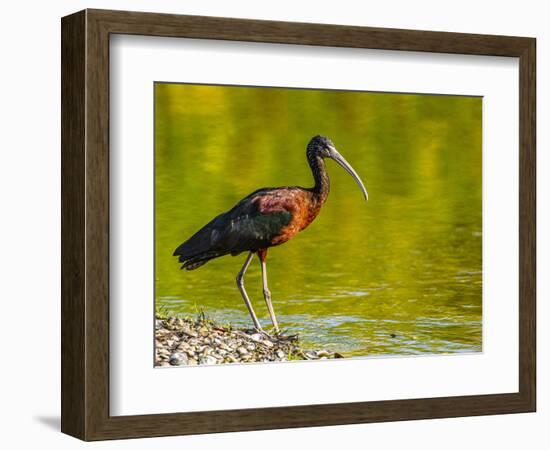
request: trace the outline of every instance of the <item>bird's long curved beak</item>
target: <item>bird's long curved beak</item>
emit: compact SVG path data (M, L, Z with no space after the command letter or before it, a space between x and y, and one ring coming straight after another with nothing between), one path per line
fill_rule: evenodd
M348 172L355 180L361 189L365 198L368 202L368 193L364 185L359 176L349 163L345 159L335 148L330 148L330 157Z

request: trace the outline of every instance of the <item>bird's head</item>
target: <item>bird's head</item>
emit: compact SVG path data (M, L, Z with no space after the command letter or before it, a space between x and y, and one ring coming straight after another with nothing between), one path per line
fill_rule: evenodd
M359 176L353 168L337 150L332 142L328 137L317 135L311 139L307 147L307 153L308 159L320 157L321 158L329 158L335 161L342 167L352 176L359 186L364 195L366 201L368 198L368 194L364 185Z

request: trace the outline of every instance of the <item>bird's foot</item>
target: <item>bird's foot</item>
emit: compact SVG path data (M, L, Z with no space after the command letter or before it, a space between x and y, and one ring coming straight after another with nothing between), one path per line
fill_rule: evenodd
M298 334L286 334L285 330L282 330L278 328L274 328L269 331L263 330L265 329L255 327L254 329L255 333L262 335L265 338L270 340L289 341L294 341L298 339Z
M296 341L300 338L298 334L286 334L285 330L278 330L275 335L276 338L281 341Z
M271 339L271 337L272 337L270 333L262 329L256 329L256 332L267 338Z
M274 340L278 340L279 338L279 333L281 333L277 330L265 331L267 330L255 328L254 330L256 334L257 334L261 335L264 339L272 341Z

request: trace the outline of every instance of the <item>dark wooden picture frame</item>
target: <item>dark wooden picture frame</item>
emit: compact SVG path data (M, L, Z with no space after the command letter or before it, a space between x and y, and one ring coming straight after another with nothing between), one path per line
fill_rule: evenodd
M85 440L94 440L268 429L526 412L536 410L536 304L536 212L535 189L536 184L535 65L536 39L530 38L343 26L98 10L86 10L62 18L62 408L61 427L63 432ZM499 394L299 406L132 416L109 416L109 38L110 34L123 34L375 49L515 57L519 57L519 180L519 392Z

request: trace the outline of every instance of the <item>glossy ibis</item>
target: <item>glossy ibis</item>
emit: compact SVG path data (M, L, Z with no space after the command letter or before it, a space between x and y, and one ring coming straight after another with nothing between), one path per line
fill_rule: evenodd
M306 156L316 184L311 188L289 186L274 188L264 188L257 190L239 202L230 210L216 217L176 249L173 256L179 256L179 262L183 264L182 268L193 270L218 257L230 254L234 256L244 252L249 252L245 261L237 277L237 284L257 330L263 331L244 287L244 274L249 266L254 254L258 255L261 265L264 298L276 333L279 329L272 303L267 280L266 263L267 249L284 243L308 226L317 216L329 193L330 186L324 158L332 159L345 169L357 182L367 200L368 194L361 180L355 171L336 149L331 140L323 136L314 136L307 146Z

